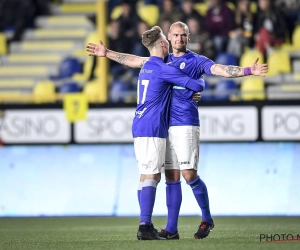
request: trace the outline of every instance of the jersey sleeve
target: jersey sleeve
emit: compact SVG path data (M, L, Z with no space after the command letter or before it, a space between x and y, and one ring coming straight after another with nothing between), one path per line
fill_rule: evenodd
M162 64L162 80L171 84L175 84L183 87L188 88L196 92L199 92L203 91L205 84L202 78L195 80L191 78L175 67L164 64Z
M204 56L200 56L197 58L198 62L197 62L200 67L201 74L203 74L212 75L212 74L210 70L211 67L214 63L215 65L215 62L208 58Z

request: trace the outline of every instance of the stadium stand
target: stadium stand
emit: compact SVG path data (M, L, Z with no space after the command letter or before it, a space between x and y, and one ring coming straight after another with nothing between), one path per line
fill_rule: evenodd
M84 85L83 90L84 95L85 95L90 103L95 103L99 102L99 95L96 93L98 92L100 87L99 86L99 82L97 81L89 81Z
M80 86L75 82L66 82L62 84L59 88L59 93L76 93L81 91L80 88Z
M267 61L269 67L268 76L273 76L282 73L291 73L291 64L290 57L288 53L282 50L276 50L278 51L274 51L268 56Z
M51 15L45 16L37 16L34 22L36 27L25 30L21 41L13 41L9 43L9 54L1 57L0 79L0 92L12 89L19 89L29 91L35 96L41 92L36 92L35 85L44 80L51 79L51 76L56 76L56 80L61 80L61 78L70 77L75 73L81 73L81 64L88 58L86 53L83 53L87 38L91 38L90 34L95 30L95 26L89 17L95 13L95 0L80 1L76 0L67 0L60 4L54 3L49 6ZM66 63L68 57L74 57L77 63L70 67L63 67ZM53 82L54 90L56 86L63 85L64 81ZM0 41L0 54L6 54L4 50ZM1 42L5 37L3 34L0 38ZM47 88L52 93L52 89ZM35 100L32 96L30 99Z
M256 77L248 77L243 80L241 84L241 99L246 101L255 100L265 100L265 90L264 92L265 87L262 78Z
M50 76L51 80L60 80L66 78L72 77L75 73L77 73L81 71L81 68L80 63L78 59L73 57L66 57L61 63L59 70L59 74L54 76Z
M0 32L0 56L2 55L6 55L7 53L7 43L5 34L4 34Z
M234 55L227 53L221 53L216 57L215 62L219 64L230 65L238 66L238 62L236 57Z
M290 44L286 43L282 45L282 49L285 50L289 51L293 51L297 50L296 51L300 49L300 25L298 25L294 30L292 36L292 43Z
M94 59L92 57L88 57L90 58L87 58L83 66L83 72L79 73L75 72L77 73L73 74L73 80L77 82L83 83L87 82L90 78L92 73Z
M214 96L215 96L214 99L215 100L219 101L230 100L231 96L237 94L239 90L236 84L233 80L229 79L223 79L219 81L215 87Z
M298 84L285 84L287 85L282 85L268 86L267 89L267 99L272 100L279 100L300 99L300 85Z
M99 74L99 62L88 56L85 50L85 46L88 42L99 43L98 31L95 24L96 0L53 0L49 6L49 13L38 16L34 19L32 27L27 27L23 33L22 39L11 41L11 34L7 32L0 32L0 92L3 100L18 100L17 95L34 94L35 85L43 81L52 79L54 88L59 92L62 87L70 81L75 83L83 93L89 93L89 100L96 103L100 99L91 91L99 91L97 80L101 78ZM300 23L295 23L295 28L291 34L291 39L286 41L283 45L276 47L265 57L253 46L246 47L240 59L231 55L225 50L214 58L215 62L222 64L238 65L242 67L249 66L259 57L259 63L267 62L269 66L269 72L262 82L251 77L246 79L238 78L231 80L230 84L222 79L214 76L204 76L209 83L202 100L215 100L219 98L229 100L237 99L226 94L222 95L219 91L235 86L234 91L241 91L237 96L246 101L256 99L262 100L266 99L289 99L298 98L300 79ZM110 95L109 101L114 102L118 101L125 102L135 101L134 97L136 74L132 74L129 85L125 90L116 83L112 84L116 77L110 72L108 76L108 91ZM136 6L138 16L150 26L156 25L159 15L159 6L151 4L145 4L143 0L139 0ZM194 1L194 8L204 17L209 8L209 0L205 1ZM61 65L70 57L77 61L76 66L64 76ZM122 13L121 5L116 5L109 16L110 20L117 20ZM252 13L257 13L259 9L256 1L251 1L250 8ZM227 6L232 10L236 10L235 1L227 1ZM24 97L24 100L34 100L34 97ZM218 93L218 97L214 98L213 95ZM109 32L109 24L105 29ZM135 50L129 51L124 53L131 53ZM247 96L246 91L250 91ZM131 50L133 46L129 46Z
M242 67L246 67L252 65L256 58L259 58L259 63L264 63L264 58L262 54L257 50L246 50L242 55L240 61L240 66Z
M157 21L159 17L159 8L155 5L142 5L138 10L138 14L142 20L146 22L150 27L156 25Z
M208 5L205 3L196 3L195 2L194 7L202 16L205 16L208 9Z
M47 81L42 81L37 83L34 87L33 92L34 102L38 104L41 103L48 103L55 102L56 100L56 95L55 86L53 82L49 80L45 80Z

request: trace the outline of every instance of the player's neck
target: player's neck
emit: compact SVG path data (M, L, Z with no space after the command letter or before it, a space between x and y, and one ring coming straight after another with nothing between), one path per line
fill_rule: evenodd
M173 49L173 54L175 57L179 57L184 55L187 51L187 49L181 50L179 50Z
M153 50L150 51L150 56L154 56L161 57L163 60L165 57L165 56L162 50L151 49Z

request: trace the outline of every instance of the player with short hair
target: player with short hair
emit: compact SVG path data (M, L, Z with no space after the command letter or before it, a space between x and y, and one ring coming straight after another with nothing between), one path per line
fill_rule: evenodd
M159 235L167 239L179 239L178 228L178 222L179 212L182 200L181 182L180 181L181 172L187 184L191 187L202 213L202 220L194 236L197 240L207 237L214 226L214 223L210 212L207 188L202 179L197 174L199 158L200 128L198 109L198 105L191 98L191 93L188 89L174 85L172 91L172 100L170 108L170 120L169 135L167 143L165 169L166 183L166 194L168 213L168 219L166 227ZM176 22L171 25L168 36L174 52L165 58L166 63L175 67L195 79L201 78L203 74L214 75L230 78L242 77L249 75L263 76L267 71L267 64L257 64L257 58L251 67L242 68L237 66L216 64L211 60L206 57L197 54L187 49L187 45L190 38L189 30L186 24L181 22ZM102 44L99 45L92 55L99 56L105 56L110 59L131 67L141 67L148 59L148 58L125 54L109 50Z
M204 87L204 83L203 79L195 80L173 67L167 65L162 61L168 54L169 48L169 44L160 27L156 26L142 34L142 43L150 51L150 57L147 62L143 65L138 78L137 93L137 106L132 126L132 131L134 139L134 147L140 175L140 192L138 197L140 206L140 223L137 235L138 240L158 240L166 238L159 237L151 221L152 213L154 205L156 193L156 188L161 178L161 169L165 163L166 139L168 135L169 121L169 109L171 98L172 83L195 92L202 91ZM90 51L94 49L95 45L90 45Z

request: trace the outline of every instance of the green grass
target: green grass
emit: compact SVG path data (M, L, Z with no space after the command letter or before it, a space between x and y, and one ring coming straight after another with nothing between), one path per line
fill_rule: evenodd
M136 238L137 227L139 221L137 217L38 217L36 218L0 218L0 249L5 250L9 249L13 250L36 249L42 250L53 249L73 250L78 249L107 249L111 250L115 249L130 250L136 249L141 250L147 249L151 250L160 249L166 250L185 249L220 249L224 250L231 249L273 249L300 249L300 241L286 242L260 242L260 234L287 234L300 235L300 217L215 217L215 228L207 238L203 240L195 240L192 235L196 229L199 222L199 217L180 217L179 225L180 241L138 241ZM154 217L153 222L157 229L163 228L166 220L166 217Z

